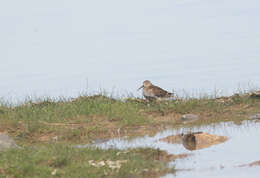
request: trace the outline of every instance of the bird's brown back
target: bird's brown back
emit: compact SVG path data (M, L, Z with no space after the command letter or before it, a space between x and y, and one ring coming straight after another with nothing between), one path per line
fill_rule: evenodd
M172 93L170 93L157 86L153 85L151 85L150 87L149 85L149 90L152 90L155 96L158 97L168 97L172 95Z

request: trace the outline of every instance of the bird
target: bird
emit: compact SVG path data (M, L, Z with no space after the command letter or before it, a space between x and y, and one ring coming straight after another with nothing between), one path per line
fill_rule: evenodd
M168 98L174 95L174 94L167 91L159 87L152 84L149 80L145 80L143 83L143 85L139 88L138 89L139 91L142 87L143 89L143 95L147 100L152 101L158 98Z

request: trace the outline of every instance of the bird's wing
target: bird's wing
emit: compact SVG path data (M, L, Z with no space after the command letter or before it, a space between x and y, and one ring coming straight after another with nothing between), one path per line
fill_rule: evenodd
M157 86L153 86L152 89L155 95L155 96L159 97L163 97L169 94L168 92Z

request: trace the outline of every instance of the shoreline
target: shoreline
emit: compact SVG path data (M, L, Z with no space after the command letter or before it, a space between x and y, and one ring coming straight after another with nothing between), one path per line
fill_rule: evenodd
M73 169L73 161L80 160L86 164L89 160L92 164L96 164L95 160L105 159L97 155L95 159L94 158L82 160L84 158L70 158L65 150L70 146L74 144L87 144L92 143L96 140L101 139L122 138L126 136L130 139L133 138L147 135L152 136L158 132L168 129L190 128L217 124L223 122L233 122L238 125L244 120L250 120L251 116L259 112L260 104L260 100L256 95L246 94L240 95L236 94L229 97L191 99L165 100L151 102L138 98L130 98L123 100L117 100L103 95L81 96L70 101L65 100L53 101L51 99L35 102L30 101L14 107L0 105L0 132L7 134L12 137L23 150L11 151L4 152L11 158L13 154L22 155L31 159L50 160L56 153L59 159L63 158L69 163L64 166L58 167L58 170L63 176L68 175L64 168ZM107 155L105 160L115 159L124 162L126 167L121 169L126 175L131 164L134 171L139 165L140 171L130 175L145 177L158 177L176 170L173 168L169 168L167 163L177 158L179 155L172 155L162 151L163 159L158 158L159 150L153 149L130 149L127 158L123 156L112 156L111 151L115 154L121 150L110 150L100 150L99 155ZM88 170L95 170L91 176L104 175L104 170L108 171L106 166L94 168L90 166ZM69 150L74 156L78 154L94 154L96 149L90 149L77 151L76 149ZM33 147L37 147L39 152L46 151L52 152L52 154L45 156L43 153L31 154ZM195 115L197 119L193 120L186 120L180 119L186 114ZM12 175L9 165L7 168L0 171L7 175ZM136 162L129 157L138 154L139 161ZM119 173L113 172L105 175L116 176L120 176L121 167ZM21 159L31 166L39 168L38 165L31 165L30 161ZM47 170L52 169L52 164L47 164ZM14 164L12 159L7 165ZM145 162L148 155L150 162ZM4 156L4 154L0 154L0 158ZM15 166L15 172L19 168ZM141 167L138 163L143 162ZM57 148L61 153L56 152ZM87 173L82 170L82 174ZM44 174L47 171L42 170ZM159 168L154 169L154 166ZM25 176L29 174L24 173Z

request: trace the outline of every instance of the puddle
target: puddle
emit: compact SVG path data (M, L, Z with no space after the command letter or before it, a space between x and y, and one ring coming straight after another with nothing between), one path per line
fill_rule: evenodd
M169 167L174 166L177 170L190 170L188 171L178 171L175 175L171 174L163 176L164 178L177 177L183 178L198 177L202 178L215 177L237 177L235 178L246 177L257 178L260 174L260 170L259 166L249 167L239 167L239 165L248 164L260 160L260 144L259 140L260 134L260 122L250 121L245 121L240 125L236 125L230 122L226 123L222 123L214 126L208 126L197 128L173 130L172 129L166 130L157 134L153 137L148 136L131 140L121 138L119 139L112 139L105 142L98 142L93 145L103 149L112 148L122 149L142 147L158 148L166 151L171 154L192 154L189 157L177 160L169 163ZM181 144L173 144L165 142L159 140L166 137L183 133L187 133L190 132L204 132L221 136L229 137L227 141L222 143L198 150L188 150ZM77 145L77 147L83 148L91 145Z

